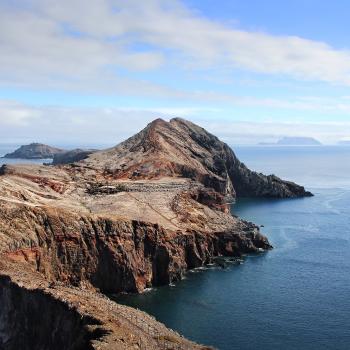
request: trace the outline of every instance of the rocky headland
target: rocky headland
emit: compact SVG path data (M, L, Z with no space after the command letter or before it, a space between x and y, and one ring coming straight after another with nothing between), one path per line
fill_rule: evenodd
M313 195L301 186L280 179L273 175L267 176L252 171L239 161L231 149L217 138L193 123L177 118L167 122L158 118L140 132L117 146L106 150L91 153L85 158L72 164L50 166L28 165L5 165L0 170L0 306L0 349L206 349L203 346L190 342L140 311L116 304L104 296L110 293L141 292L148 287L167 284L180 280L188 270L210 263L218 257L239 257L243 254L260 252L272 248L269 242L256 225L231 215L228 204L238 197L294 198Z

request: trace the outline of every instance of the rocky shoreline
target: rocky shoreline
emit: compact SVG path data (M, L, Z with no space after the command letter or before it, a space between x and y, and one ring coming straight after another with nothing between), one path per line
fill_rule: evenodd
M140 328L138 319L150 317L138 311L139 317L127 319L126 315L133 315L136 311L117 305L113 306L102 294L126 292L141 292L150 287L173 283L181 279L188 270L215 262L222 265L224 257L236 259L247 253L256 253L273 248L257 226L231 215L229 208L229 201L241 196L292 198L312 195L301 186L282 180L275 176L267 176L251 171L239 161L229 147L200 127L181 119L174 119L169 122L155 120L139 133L114 148L93 153L71 165L42 166L36 165L4 165L0 171L0 303L6 306L0 310L0 349L43 349L56 342L55 338L33 340L32 345L24 345L23 340L18 334L23 327L28 327L23 334L36 334L42 310L60 304L59 319L49 313L45 322L55 324L55 329L42 329L47 333L62 337L67 341L63 348L70 349L203 349L206 348L188 341L154 320L152 324L154 331ZM77 329L83 336L76 343L72 340ZM86 309L90 309L86 323L77 321L77 316L84 320ZM65 333L65 321L72 325L72 333ZM15 318L11 318L15 302L19 305ZM84 309L80 309L81 300L85 300ZM13 320L20 326L11 326ZM111 307L114 311L103 313ZM74 311L69 307L72 302Z

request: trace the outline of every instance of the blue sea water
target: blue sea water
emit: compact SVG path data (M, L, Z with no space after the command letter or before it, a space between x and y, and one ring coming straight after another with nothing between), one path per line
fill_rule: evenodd
M119 297L120 302L142 309L153 315L159 320L189 338L201 343L214 346L222 350L281 350L350 350L350 147L325 147L235 147L236 155L251 168L268 174L272 173L304 185L316 195L310 198L288 200L242 199L232 206L232 212L243 218L264 226L262 230L269 238L274 247L273 251L257 256L247 256L243 264L225 269L213 268L189 272L184 280L173 286L160 287L145 294Z

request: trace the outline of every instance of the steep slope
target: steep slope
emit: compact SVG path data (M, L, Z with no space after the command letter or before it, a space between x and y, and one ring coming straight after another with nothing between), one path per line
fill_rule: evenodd
M188 121L176 117L168 122L158 118L137 134L113 148L93 154L84 161L86 165L101 170L117 179L145 179L160 178L165 176L190 178L199 182L230 198L247 196L252 197L265 197L288 198L307 196L312 195L302 187L289 181L284 181L273 175L267 176L250 170L242 163L238 159L228 145L222 142L215 136L198 126Z

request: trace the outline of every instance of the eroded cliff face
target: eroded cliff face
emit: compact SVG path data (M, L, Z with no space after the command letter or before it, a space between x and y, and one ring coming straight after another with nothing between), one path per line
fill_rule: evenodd
M27 350L60 350L64 349L71 350L93 350L90 340L99 335L87 328L88 324L92 325L100 322L87 317L82 317L77 313L70 309L68 305L47 295L41 290L29 290L21 287L12 281L9 277L0 276L0 303L1 307L0 316L0 349L7 350L16 350L20 349Z
M0 350L15 350L19 349L30 350L64 349L73 350L113 350L148 349L209 350L208 347L201 346L185 339L175 332L167 328L152 317L138 310L115 303L98 292L82 288L75 288L67 284L49 282L38 272L32 270L27 263L6 261L3 257L0 263Z
M140 292L149 286L166 284L180 280L188 269L199 267L211 262L214 256L239 256L243 253L253 253L263 249L269 249L270 245L265 237L261 235L255 225L242 221L237 222L230 231L209 233L189 230L184 232L167 230L156 224L99 217L69 213L65 210L23 207L19 212L18 207L12 208L2 208L1 214L4 219L0 225L1 232L8 232L7 237L8 242L4 255L14 261L26 262L45 276L48 280L65 282L75 286L92 286L106 293L131 292ZM21 235L15 240L11 239L10 231L21 229ZM10 228L15 221L15 227Z
M231 232L172 231L151 223L108 218L69 212L59 208L37 207L15 203L0 206L1 223L0 228L1 247L0 286L0 349L121 349L209 349L192 343L139 312L135 315L129 309L125 310L118 305L96 295L96 290L106 293L139 292L149 286L167 284L181 279L186 270L204 265L218 255L237 256L245 252L257 252L259 248L268 249L270 245L265 237L261 235L255 225L238 220ZM83 296L88 298L79 312ZM7 268L2 267L4 262L8 264ZM16 284L11 278L19 280ZM86 315L86 308L90 309Z

